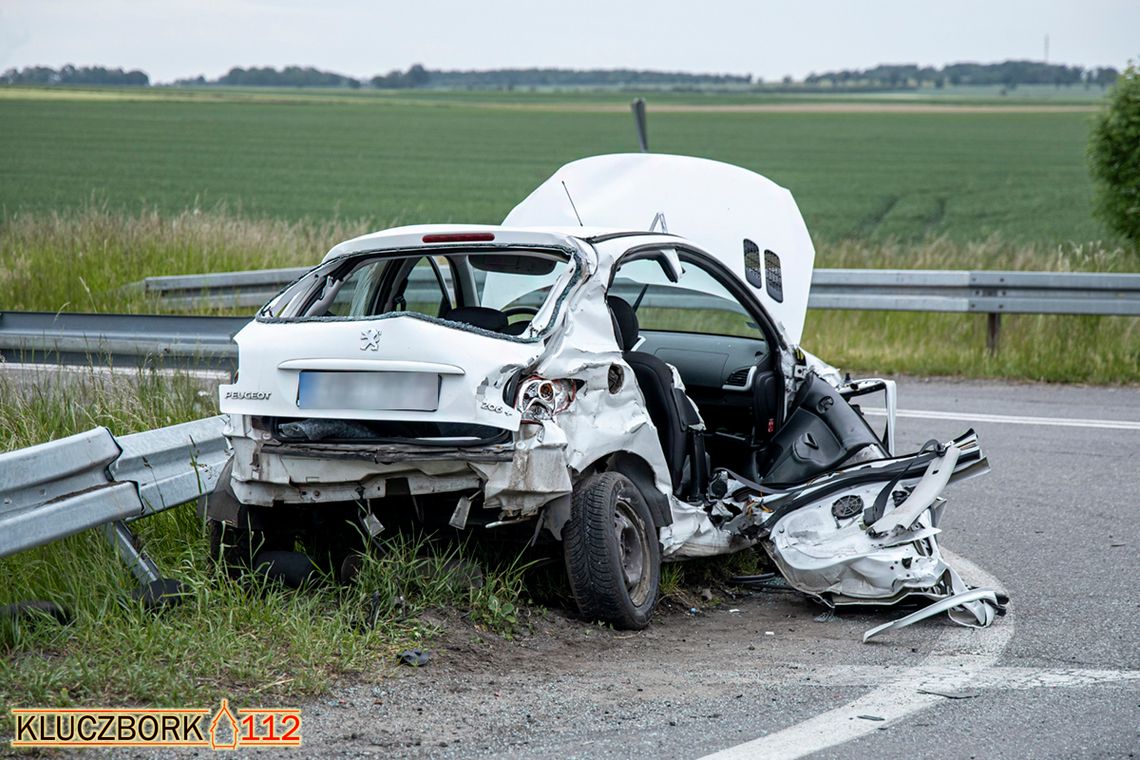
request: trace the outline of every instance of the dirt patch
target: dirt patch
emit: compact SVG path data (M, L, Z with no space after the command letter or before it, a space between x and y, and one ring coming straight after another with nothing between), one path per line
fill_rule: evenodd
M836 650L856 651L859 633L865 624L861 616L835 617L799 596L740 591L709 609L693 612L681 605L666 604L645 632L617 631L583 622L558 611L540 611L528 620L528 630L513 641L477 630L454 613L431 612L424 619L440 628L429 664L421 668L388 666L376 674L337 686L330 695L304 705L306 747L325 756L385 755L449 757L581 753L593 742L610 743L612 731L624 736L673 730L691 715L715 715L728 702L738 706L760 698L761 684L791 678L810 680L817 666L798 664L818 658L821 669Z

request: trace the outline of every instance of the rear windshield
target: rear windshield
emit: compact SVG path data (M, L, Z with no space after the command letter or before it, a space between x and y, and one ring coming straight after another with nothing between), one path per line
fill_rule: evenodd
M316 267L262 308L257 317L262 320L308 321L313 320L363 320L408 314L448 321L506 335L521 336L533 335L545 328L556 314L559 299L550 296L560 294L575 277L576 265L565 252L553 250L513 250L505 251L463 251L365 254L339 258Z

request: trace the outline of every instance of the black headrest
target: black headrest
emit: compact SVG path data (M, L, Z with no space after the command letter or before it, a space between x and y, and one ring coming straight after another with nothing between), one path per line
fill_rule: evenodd
M639 335L639 323L635 312L631 305L621 298L616 296L608 296L606 300L616 326L618 342L623 351L631 351L637 342Z
M467 324L490 331L497 332L504 330L508 324L508 317L501 311L487 307L475 306L453 308L442 317L446 320Z

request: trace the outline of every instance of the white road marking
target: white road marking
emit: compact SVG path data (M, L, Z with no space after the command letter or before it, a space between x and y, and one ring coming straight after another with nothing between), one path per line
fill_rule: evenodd
M989 423L1110 429L1140 431L1140 421L1023 416L987 414L962 412L945 412L929 410L908 410L898 409L896 415L900 418L947 420L966 422L985 422ZM876 416L886 416L885 410L880 408L865 408L863 413Z
M1126 685L1132 682L1140 682L1140 671L1136 670L1051 669L1034 668L1001 667L990 669L978 685L981 688L1008 689L1019 690L1051 687L1080 687L1103 686L1116 683Z
M1051 669L1047 668L993 667L977 675L966 691L972 693L982 689L993 690L1022 690L1051 687L1102 687L1115 685L1124 688L1135 688L1140 679L1140 670ZM805 663L798 665L812 673L812 681L833 686L876 688L882 681L884 674L891 671L880 666L838 666L826 669L812 669L810 664ZM904 670L907 674L922 677L933 684L952 674L958 669L944 666L918 666ZM954 692L939 688L932 690L950 694Z
M772 734L706 756L703 760L738 760L768 758L799 758L862 737L945 700L940 694L920 693L920 690L950 693L974 688L980 676L994 664L1013 636L1015 627L1010 613L984 631L959 627L946 629L936 641L932 652L920 666L905 670L902 674L854 701ZM942 549L946 561L955 566L971 585L1004 588L1002 583L971 562ZM882 720L869 720L858 716L874 715Z

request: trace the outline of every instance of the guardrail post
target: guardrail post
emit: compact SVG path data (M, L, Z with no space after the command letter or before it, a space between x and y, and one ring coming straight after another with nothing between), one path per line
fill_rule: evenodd
M986 342L987 352L992 356L996 355L998 350L1000 337L1001 321L1001 314L992 312L987 314L987 337Z
M161 573L149 556L135 545L134 537L123 521L115 521L101 526L105 538L109 541L119 557L129 568L139 584L144 587L162 580Z

